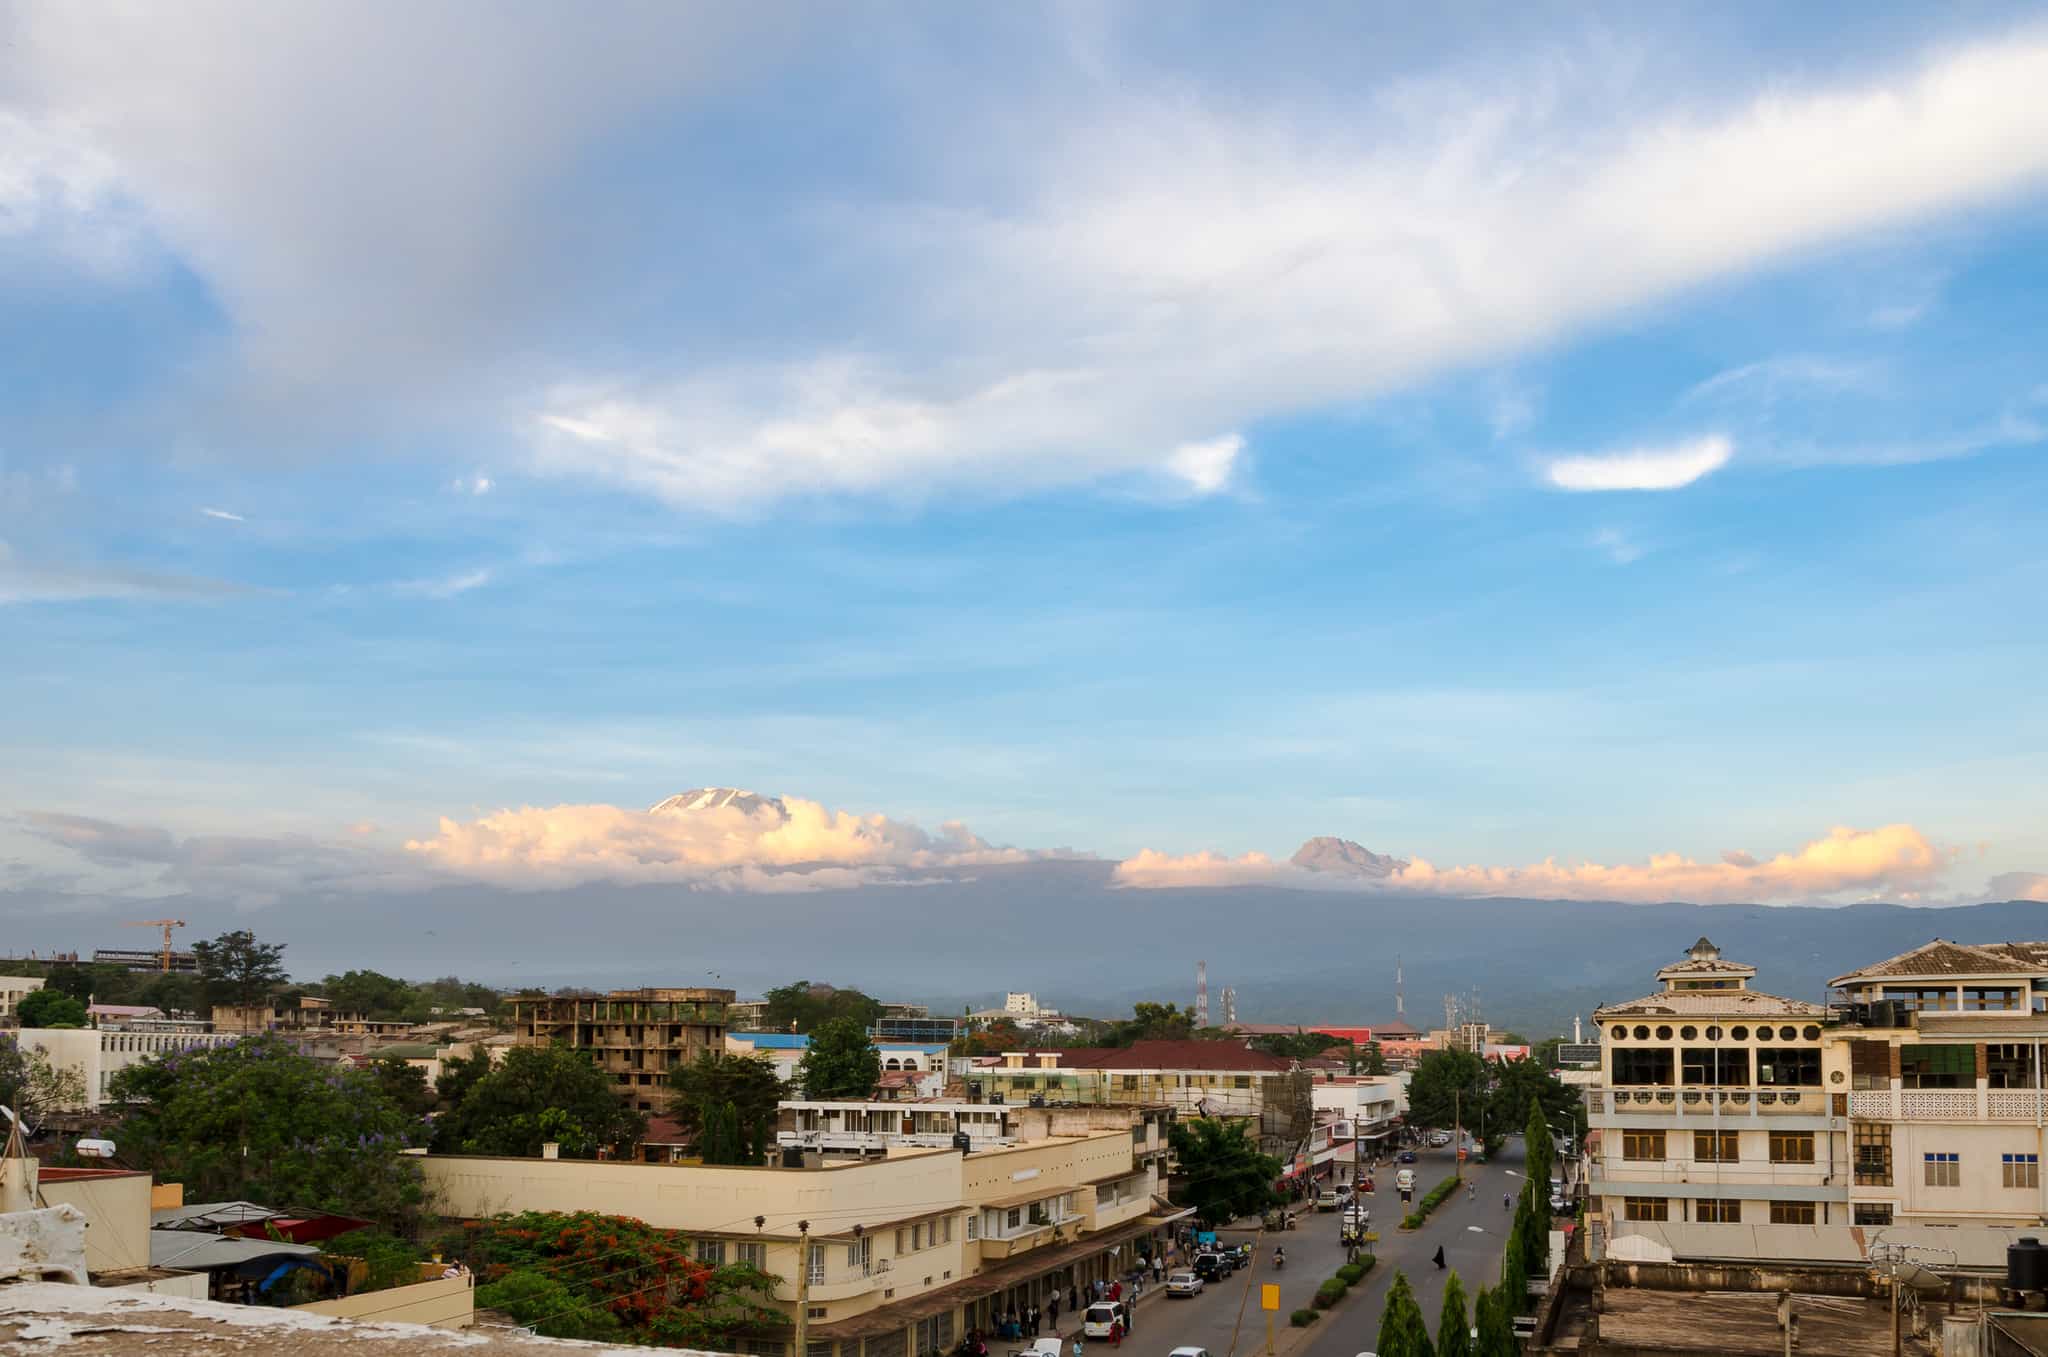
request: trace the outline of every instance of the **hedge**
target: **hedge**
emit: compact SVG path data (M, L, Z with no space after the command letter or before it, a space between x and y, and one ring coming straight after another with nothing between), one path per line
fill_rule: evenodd
M1318 1309L1329 1308L1342 1298L1347 1289L1347 1284L1340 1279L1333 1277L1322 1284L1315 1293L1313 1304Z
M1355 1262L1336 1269L1335 1277L1349 1286L1357 1285L1365 1274L1366 1269Z
M1412 1212L1404 1218L1401 1228L1411 1230L1419 1228L1429 1213L1452 1195L1459 1185L1459 1180L1455 1175L1440 1182L1421 1198Z
M1306 1327L1317 1321L1321 1317L1316 1309L1297 1309L1290 1314L1290 1322L1293 1327Z

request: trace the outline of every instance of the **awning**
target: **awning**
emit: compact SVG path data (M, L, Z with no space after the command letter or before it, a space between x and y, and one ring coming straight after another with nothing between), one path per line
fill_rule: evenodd
M213 1271L237 1267L262 1258L318 1255L320 1250L311 1246L259 1239L244 1239L180 1229L152 1229L150 1233L150 1261L152 1267L175 1268L190 1271Z
M232 1226L258 1224L283 1217L284 1213L251 1202L238 1200L206 1203L196 1203L152 1211L152 1228L217 1231Z

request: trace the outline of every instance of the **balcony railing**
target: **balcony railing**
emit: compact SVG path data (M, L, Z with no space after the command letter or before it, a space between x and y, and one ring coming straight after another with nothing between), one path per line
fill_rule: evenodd
M1662 1161L1604 1161L1597 1166L1591 1182L1594 1194L1624 1194L1636 1185L1662 1183L1721 1184L1733 1187L1804 1187L1825 1186L1841 1175L1831 1174L1825 1164L1783 1164L1758 1161L1723 1163L1666 1160Z
M1859 1119L1877 1121L2029 1121L2048 1118L2048 1093L2031 1089L1904 1089L1896 1090L1860 1090L1850 1093L1850 1116Z
M1776 1115L1827 1116L1828 1102L1826 1091L1816 1088L1742 1088L1652 1087L1590 1087L1586 1094L1589 1114L1667 1114L1684 1117L1766 1117Z

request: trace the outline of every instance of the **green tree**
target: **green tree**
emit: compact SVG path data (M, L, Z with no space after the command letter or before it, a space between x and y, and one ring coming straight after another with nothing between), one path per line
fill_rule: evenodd
M784 1087L770 1062L759 1056L740 1056L709 1050L692 1063L670 1073L668 1108L686 1133L696 1138L700 1155L708 1163L759 1164L773 1142L773 1129ZM733 1119L731 1147L720 1152L733 1156L713 1158L705 1149L704 1132L707 1113L713 1109L730 1109Z
M1408 1122L1412 1125L1449 1130L1461 1119L1465 1126L1476 1127L1488 1093L1486 1063L1481 1057L1462 1050L1451 1049L1428 1052L1417 1062L1410 1081Z
M99 968L86 965L64 965L48 967L43 992L53 991L76 999L82 1004L90 1003L95 992Z
M881 1061L863 1025L851 1018L839 1018L826 1022L812 1034L811 1041L799 1065L797 1079L810 1099L865 1098L871 1096L881 1076Z
M403 1233L415 1226L424 1198L418 1162L401 1151L424 1140L424 1126L392 1103L367 1071L333 1068L306 1057L275 1035L262 1035L219 1047L176 1051L121 1071L113 1080L110 1099L129 1108L118 1132L123 1158L165 1180L180 1181L195 1200L247 1200L358 1216Z
M450 1152L529 1157L538 1155L544 1143L555 1142L564 1158L593 1158L601 1147L625 1152L645 1136L645 1118L624 1106L613 1091L611 1079L583 1052L566 1047L513 1046L503 1061L474 1081L456 1106L435 1121L435 1148Z
M1434 1357L1426 1325L1405 1273L1397 1270L1384 1303L1376 1344L1376 1357Z
M133 1002L157 1008L170 1015L195 1014L203 1007L203 1001L200 982L194 975L178 973L160 973L148 977L133 995Z
M607 1343L618 1342L628 1337L626 1328L603 1303L590 1301L546 1272L531 1268L514 1269L475 1290L475 1305L506 1312L515 1322L544 1337Z
M1473 1357L1473 1347L1471 1339L1471 1318L1468 1313L1466 1296L1459 1274L1454 1269L1449 1274L1446 1284L1436 1339L1436 1357Z
M341 1010L364 1013L377 1018L393 1019L403 1017L414 1004L417 993L409 982L367 970L351 970L341 975L327 975L322 987L325 995Z
M1272 1186L1281 1171L1280 1161L1259 1151L1243 1123L1199 1118L1175 1123L1170 1141L1184 1179L1179 1197L1194 1207L1199 1219L1212 1225L1224 1224L1240 1216L1258 1213L1278 1200Z
M764 1022L769 1030L814 1034L826 1024L836 1020L851 1020L865 1033L882 1016L884 1005L857 989L840 989L829 984L801 980L791 984L768 990L764 996L766 1004Z
M1098 1046L1127 1047L1137 1040L1183 1040L1195 1035L1194 1016L1191 1010L1181 1010L1174 1003L1139 1002L1134 1005L1133 1017L1129 1020L1109 1025L1098 1037Z
M1503 1129L1531 1124L1531 1108L1539 1109L1546 1120L1572 1124L1582 1101L1573 1090L1555 1077L1543 1063L1532 1058L1498 1062L1494 1073L1495 1081L1488 1109L1489 1121Z
M1366 1043L1359 1051L1355 1072L1367 1076L1378 1075L1383 1076L1390 1073L1380 1043L1375 1041Z
M82 1109L86 1102L83 1075L78 1069L55 1069L46 1052L21 1046L12 1035L0 1033L0 1106L10 1107L28 1132L35 1132L51 1112Z
M88 1020L87 1006L80 1000L62 992L46 988L28 993L17 1005L17 1014L23 1028L82 1028Z
M260 944L249 930L236 930L220 934L215 940L196 942L192 948L198 964L205 1002L210 1005L252 1006L262 1003L289 978L282 963L285 944Z
M1254 1038L1251 1043L1252 1048L1287 1059L1302 1061L1319 1058L1332 1049L1342 1049L1349 1053L1353 1043L1348 1039L1298 1029L1293 1034L1266 1034Z
M1479 1333L1475 1357L1516 1357L1517 1346L1513 1331L1514 1308L1503 1285L1481 1290L1475 1309L1475 1318Z
M364 1067L371 1079L391 1102L412 1119L422 1119L437 1107L436 1095L429 1089L425 1071L393 1056L382 1056L373 1059Z
M444 1111L458 1107L469 1092L492 1068L487 1051L479 1050L470 1057L453 1056L443 1060L434 1088L438 1107Z

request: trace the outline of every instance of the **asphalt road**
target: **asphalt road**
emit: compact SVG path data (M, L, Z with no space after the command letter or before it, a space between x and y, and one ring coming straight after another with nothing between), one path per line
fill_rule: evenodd
M1450 1264L1466 1281L1468 1292L1496 1281L1510 1215L1501 1211L1501 1193L1519 1191L1521 1179L1505 1175L1503 1168L1521 1168L1520 1140L1511 1139L1498 1164L1467 1167L1467 1178L1477 1183L1477 1201L1458 1195L1435 1211L1424 1229L1411 1235L1397 1230L1404 1211L1392 1185L1395 1166L1390 1159L1376 1176L1377 1195L1367 1199L1380 1240L1373 1246L1379 1260L1361 1288L1353 1290L1336 1315L1325 1314L1310 1343L1297 1357L1352 1357L1373 1348L1386 1289L1397 1266L1406 1272L1434 1332L1445 1276L1430 1261L1440 1243ZM1300 1212L1296 1229L1261 1239L1257 1263L1190 1298L1167 1297L1148 1287L1124 1346L1148 1357L1161 1357L1180 1346L1203 1347L1218 1357L1263 1352L1266 1320L1257 1287L1276 1281L1282 1288L1282 1306L1275 1318L1277 1333L1284 1331L1291 1311L1309 1306L1316 1288L1344 1262L1338 1212ZM1421 1152L1417 1165L1417 1196L1453 1171L1453 1153L1446 1149ZM1269 1261L1273 1242L1285 1246L1286 1268L1276 1272ZM1088 1341L1086 1357L1108 1357L1106 1341ZM1222 1231L1225 1241L1252 1237L1252 1231ZM1075 1324L1063 1313L1061 1329L1070 1336Z

